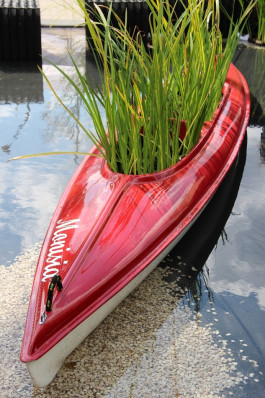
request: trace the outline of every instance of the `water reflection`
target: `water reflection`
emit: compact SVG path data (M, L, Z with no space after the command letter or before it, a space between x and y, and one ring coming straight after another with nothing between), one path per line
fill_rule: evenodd
M0 256L2 265L8 263L22 250L43 239L51 216L70 177L82 159L77 156L64 156L39 158L23 161L7 163L9 158L21 155L62 150L69 151L87 151L91 146L91 142L66 113L48 88L36 66L31 63L4 62L0 67L0 121L1 125L0 148L1 173L0 196L1 211L0 234L3 243L0 247ZM75 76L74 69L66 49L73 51L75 60L83 72L86 68L85 61L85 34L84 29L58 29L42 29L43 56L59 63L64 70L71 75ZM91 128L91 121L79 100L65 79L54 70L45 59L42 65L45 72L62 97L87 127Z
M261 132L260 128L249 127L248 130L248 155L244 173L240 190L240 198L235 205L235 210L229 219L226 225L226 231L229 237L229 242L224 246L219 244L209 257L207 263L211 272L211 285L216 293L229 292L244 297L249 297L253 292L256 296L261 309L265 309L264 284L264 247L265 235L264 228L265 222L264 205L265 185L263 164L259 159L260 152L259 147Z
M30 104L28 103L27 102L26 107L27 109L25 114L24 119L18 126L17 129L14 134L10 143L3 145L2 146L2 151L8 154L12 153L11 152L11 150L12 142L18 138L20 132L25 126L29 119L30 115Z
M6 104L13 103L18 104L27 103L25 104L34 103L43 103L43 80L35 61L2 61L0 67L0 104ZM39 64L41 67L41 62Z
M265 79L264 75L265 55L265 48L251 45L242 45L238 46L234 60L237 66L242 72L248 83L251 94L251 112L249 126L262 127L260 147L260 153L261 161L265 163Z
M9 117L15 114L20 114L20 120L14 128L11 135L9 135L9 140L1 145L2 151L9 155L11 152L11 147L18 138L23 129L26 128L27 123L31 115L31 103L42 104L44 100L43 95L43 80L35 61L2 61L0 67L0 105L9 105L8 109L2 106L0 110L0 119Z
M57 70L48 62L51 61L60 67L82 91L82 87L72 62L70 55L73 57L74 61L82 74L87 76L90 83L95 84L100 84L99 75L91 56L90 52L86 51L85 29L80 28L71 30L71 34L68 29L56 29L45 31L46 37L43 41L45 46L44 52L45 58L43 69L51 84L63 102L68 108L71 113L84 125L87 131L95 132L94 126L92 120L88 114L84 104L80 97L73 88L72 84ZM56 98L52 97L47 103L46 109L43 113L43 117L46 122L46 127L44 137L47 142L61 143L59 145L65 145L65 138L71 141L73 146L70 150L78 152L87 151L91 148L92 142L81 128L65 110ZM62 146L53 148L53 150L64 150ZM50 90L45 81L44 86L45 90ZM74 156L75 161L78 165L79 158ZM104 111L102 107L102 117L104 120ZM60 45L61 50L57 50ZM56 53L54 50L56 45Z

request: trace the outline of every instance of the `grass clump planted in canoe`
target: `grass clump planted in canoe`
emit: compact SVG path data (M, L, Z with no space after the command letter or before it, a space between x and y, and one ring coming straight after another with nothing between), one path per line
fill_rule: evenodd
M257 38L261 43L265 44L265 0L258 0L257 5L258 23L258 31Z
M127 174L143 174L156 172L172 166L188 153L197 144L204 121L210 121L221 98L223 85L238 41L239 25L231 25L225 47L223 46L222 37L219 27L219 2L215 0L189 0L182 14L177 16L169 1L147 0L150 11L150 45L146 46L140 31L132 36L127 30L126 21L122 21L113 11L110 3L107 14L102 12L102 8L97 5L92 13L87 11L84 0L77 0L85 15L85 20L99 64L98 68L101 75L101 87L95 88L81 72L72 58L73 63L80 82L79 86L60 68L54 65L73 86L82 100L94 123L95 133L89 131L71 112L54 91L47 78L48 83L59 100L71 115L99 149L101 156L105 157L111 170ZM100 111L102 105L106 115L106 125L104 124ZM116 19L115 27L109 21Z

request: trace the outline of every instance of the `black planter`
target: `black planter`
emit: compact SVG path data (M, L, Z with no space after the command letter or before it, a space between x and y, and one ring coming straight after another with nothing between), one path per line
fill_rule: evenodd
M41 52L41 36L40 13L40 8L37 0L0 0L0 59L6 59L10 60L15 59L36 59L40 58Z

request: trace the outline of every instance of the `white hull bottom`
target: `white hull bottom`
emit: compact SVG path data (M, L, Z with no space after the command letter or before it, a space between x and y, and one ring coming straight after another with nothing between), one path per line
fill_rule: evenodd
M45 354L37 360L33 361L27 362L27 366L34 385L38 387L46 387L53 379L67 357L106 317L147 277L173 248L184 235L195 221L199 215L198 215L178 237L168 245L164 251L127 285L103 305L80 324Z

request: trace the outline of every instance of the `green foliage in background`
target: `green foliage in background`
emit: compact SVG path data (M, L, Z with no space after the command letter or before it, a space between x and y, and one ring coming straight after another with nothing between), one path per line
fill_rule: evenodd
M265 44L265 0L257 0L256 8L257 12L258 20L258 24L257 41L258 39L261 43Z
M265 0L255 0L251 6L251 9L248 21L247 22L247 30L249 34L249 40L261 44L265 44ZM248 0L238 0L240 4L242 11L243 11L247 8L245 7L249 7L249 2L246 1Z

